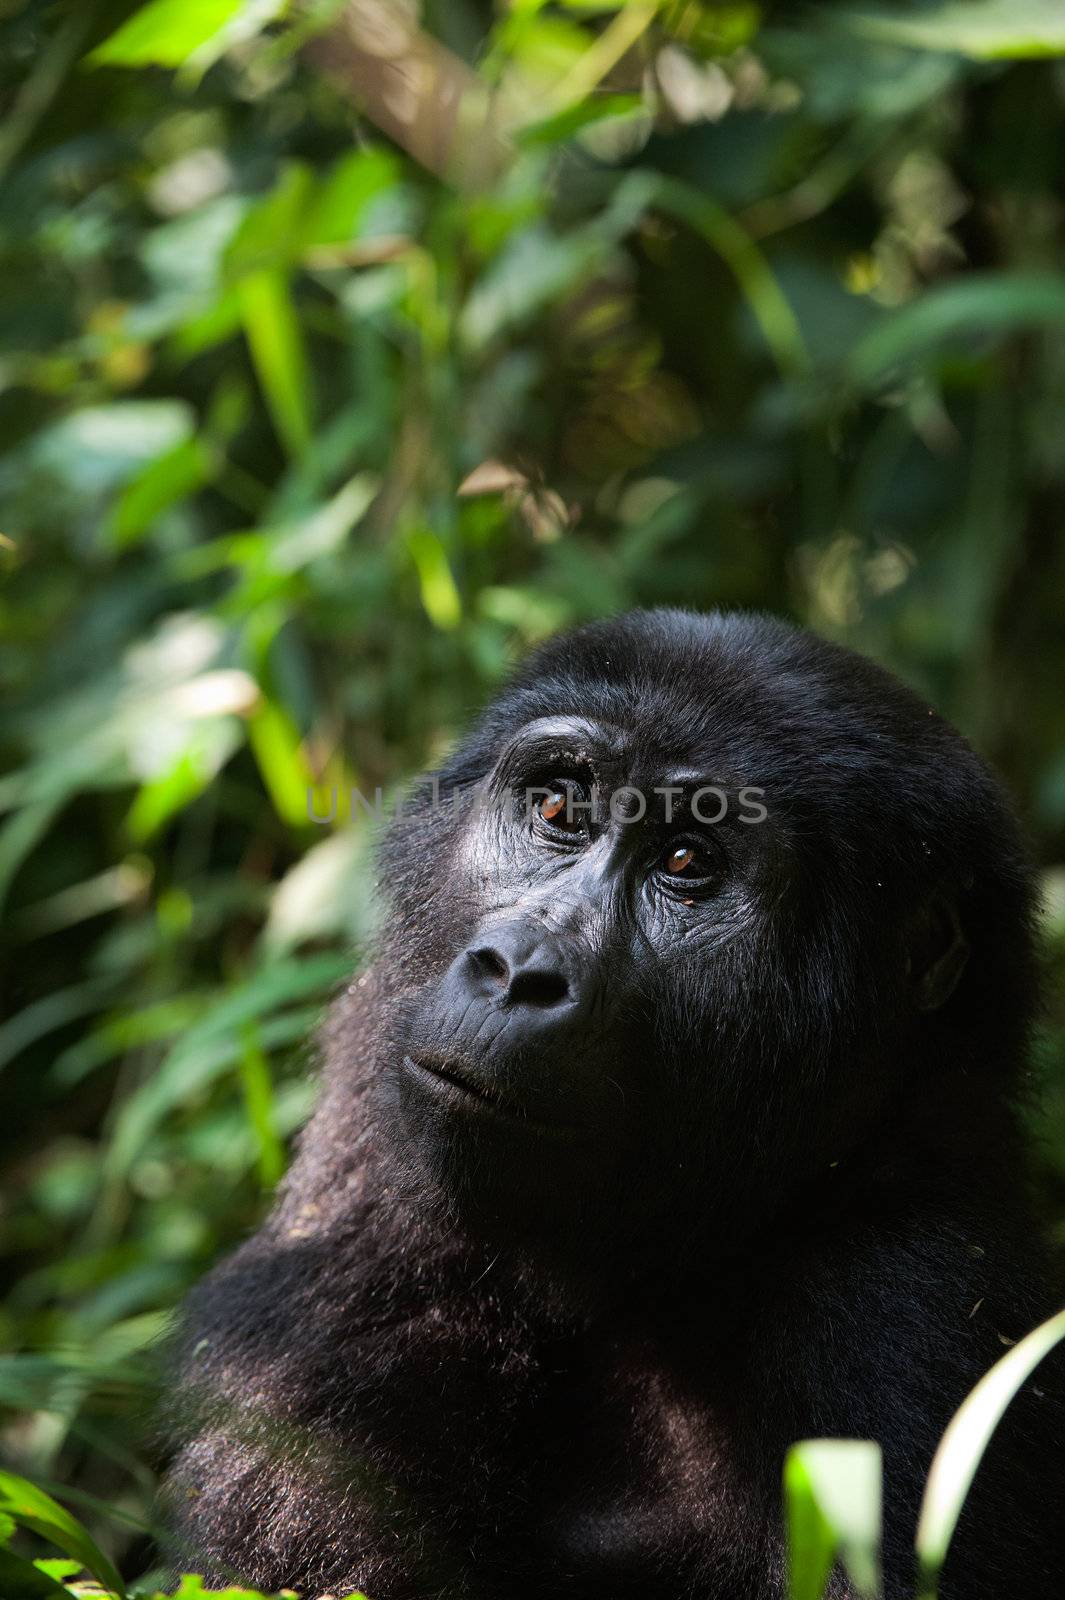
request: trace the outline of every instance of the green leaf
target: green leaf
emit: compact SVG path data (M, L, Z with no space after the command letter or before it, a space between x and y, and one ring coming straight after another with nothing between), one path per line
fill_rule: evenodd
M458 324L463 339L474 351L482 348L575 289L602 265L607 245L597 232L586 229L556 236L540 221L512 236L469 293Z
M11 1473L0 1471L0 1510L5 1511L22 1526L48 1540L80 1561L104 1587L124 1599L126 1591L118 1571L95 1543L82 1524L48 1495L28 1481Z
M147 1600L299 1600L292 1590L282 1590L278 1596L266 1596L261 1591L238 1587L228 1587L221 1590L205 1587L203 1578L194 1574L185 1574L181 1579L178 1589L169 1595L151 1596ZM341 1600L366 1600L363 1596L351 1595Z
M271 962L214 1004L199 1021L187 1029L159 1067L122 1106L107 1157L108 1174L120 1177L144 1151L148 1138L161 1120L175 1108L188 1102L240 1059L243 1026L254 1020L259 1030L259 1043L267 1050L307 1037L309 1024L305 1011L277 1016L284 1007L311 996L324 1000L331 987L351 969L349 956L336 954Z
M35 804L29 804L6 820L0 829L0 905L4 901L13 880L23 862L44 836L61 808L65 795L49 796Z
M792 1600L820 1600L834 1557L838 1553L857 1591L870 1597L879 1593L879 1580L882 1503L880 1446L866 1441L827 1439L801 1442L790 1449L785 1462L784 1482L788 1513L789 1562Z
M242 1031L243 1041L240 1069L248 1120L258 1145L260 1179L264 1189L271 1189L282 1175L285 1163L284 1146L277 1133L272 1079L268 1060L260 1045L257 1031L253 1023L248 1023Z
M92 64L134 67L152 64L173 67L181 65L198 49L213 38L242 8L245 0L197 0L197 4L189 4L187 0L152 0L149 4L137 11L91 53L88 59Z
M1059 0L945 0L908 10L877 8L842 15L846 25L869 39L921 49L957 53L978 60L1014 59L1065 55L1065 9Z
M76 1559L62 1558L42 1558L34 1561L33 1565L48 1576L57 1581L76 1577L82 1571L82 1563Z
M605 120L629 115L642 109L644 104L642 96L628 93L605 93L576 103L549 117L525 124L519 131L517 141L521 146L552 145L565 141L584 128Z
M80 500L112 491L141 472L146 465L178 447L194 433L195 415L189 403L174 399L120 401L76 410L39 430L16 455L21 472L39 473ZM5 459L5 466L16 458L14 453Z
M225 250L224 270L227 281L238 281L245 276L273 268L290 266L299 257L317 187L311 169L302 162L287 162L272 189L247 212Z
M422 602L427 614L436 627L448 632L460 623L462 611L461 600L443 546L438 536L426 527L410 531L407 542L418 573Z
M302 243L305 247L347 242L355 236L372 202L399 189L402 173L396 157L389 151L374 146L348 154L337 162L327 176L307 215Z
M950 1422L937 1449L928 1478L917 1529L916 1546L922 1574L922 1595L934 1595L936 1579L945 1559L962 1507L985 1449L1006 1408L1043 1358L1065 1337L1065 1310L1041 1324L1010 1350L980 1380Z
M166 822L200 795L242 743L241 727L236 718L210 718L187 725L184 745L169 765L160 773L151 777L140 789L127 817L126 825L132 841L142 844L152 837Z
M188 62L202 71L233 44L257 33L284 9L284 0L194 0L154 0L136 12L86 58L93 65L136 67L154 65L175 68Z
M27 1047L68 1023L98 1010L107 991L106 986L98 976L83 983L51 991L17 1012L0 1026L0 1069Z
M272 572L294 572L339 550L372 503L380 488L379 479L363 472L349 480L329 501L317 506L303 517L270 530L264 548L264 560Z
M655 179L637 173L628 180L635 201L646 183L646 203L659 205L663 211L692 227L720 256L734 276L783 375L805 372L811 361L797 319L774 274L766 256L743 226L709 195L688 184L666 177Z
M946 342L960 337L1010 333L1031 327L1048 326L1065 327L1065 276L1046 272L978 273L934 290L882 320L855 345L848 364L851 378L864 388L875 384L894 368L918 360Z
M256 372L277 433L291 457L300 457L310 443L312 428L309 371L299 322L292 300L288 275L283 269L273 268L248 274L237 286L241 315Z
M153 461L125 486L115 503L109 521L109 534L114 545L123 548L135 543L161 514L173 504L198 490L210 480L212 469L210 453L198 438L192 437L182 441Z
M306 827L310 821L307 796L314 777L302 754L299 732L288 713L277 703L264 698L248 718L248 737L265 785L279 817L293 827Z
M836 1540L833 1530L818 1503L807 1474L793 1451L787 1458L785 1469L785 1487L787 1514L789 1600L821 1600L830 1573L836 1550Z

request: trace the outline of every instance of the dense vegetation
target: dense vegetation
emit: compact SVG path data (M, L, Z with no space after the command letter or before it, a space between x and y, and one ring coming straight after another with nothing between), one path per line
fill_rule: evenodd
M524 646L562 624L635 604L764 607L793 616L885 660L953 717L1014 785L1045 869L1052 979L1065 969L1065 270L1065 23L1053 0L964 0L876 6L442 0L424 5L155 0L32 0L0 11L0 567L4 1018L2 1437L5 1462L72 1506L131 1576L150 1563L154 1461L146 1427L151 1345L184 1286L255 1220L309 1102L308 1041L327 995L373 932L366 861L374 821L348 792L388 795L438 754ZM1036 1174L1065 1238L1065 1002L1052 980L1032 1116L1041 1139ZM340 799L332 826L308 820L307 787Z

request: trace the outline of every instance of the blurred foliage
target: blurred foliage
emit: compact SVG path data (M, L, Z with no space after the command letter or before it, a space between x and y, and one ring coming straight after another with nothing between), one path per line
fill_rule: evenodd
M0 1402L6 1458L68 1501L129 1572L148 1561L154 1463L141 1426L147 1353L183 1287L256 1219L309 1103L308 1042L325 1000L374 933L366 864L373 819L347 794L388 794L443 749L520 650L560 625L638 604L768 607L870 652L904 675L961 725L1015 787L1046 870L1056 984L1043 1029L1042 1186L1065 1220L1065 544L1065 38L1055 0L799 7L675 0L644 4L333 1L34 0L0 6L0 670L7 689L0 726L0 858L6 1003L0 1038L5 1106ZM308 819L310 786L341 796L334 827Z

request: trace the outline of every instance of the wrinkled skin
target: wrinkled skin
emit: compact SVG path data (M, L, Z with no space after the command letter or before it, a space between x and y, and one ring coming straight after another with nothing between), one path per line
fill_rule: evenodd
M980 760L940 717L871 663L768 619L662 613L623 617L547 643L484 716L440 776L441 805L423 784L383 844L384 933L374 963L336 1004L325 1037L321 1099L271 1217L190 1299L180 1332L169 1504L183 1563L311 1595L359 1587L377 1599L666 1596L774 1600L785 1592L779 1487L784 1449L796 1438L839 1434L880 1440L886 1474L885 1594L910 1593L913 1530L922 1482L942 1427L976 1378L1056 1300L1025 1200L1015 1115L1034 1000L1030 874L1008 804ZM1053 1356L1015 1404L981 1469L940 1590L946 1600L1050 1600L1065 1582L1065 1429ZM721 789L726 815L700 822L692 796L709 783Z

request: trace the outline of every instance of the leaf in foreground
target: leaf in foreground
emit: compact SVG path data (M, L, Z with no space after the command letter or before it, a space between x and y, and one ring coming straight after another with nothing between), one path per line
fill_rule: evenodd
M48 1495L27 1480L8 1472L0 1472L0 1509L21 1526L36 1533L81 1562L105 1588L124 1600L126 1591L118 1571L95 1543L83 1525Z
M933 1460L920 1513L916 1543L923 1581L922 1595L932 1595L964 1502L985 1449L1005 1410L1038 1364L1065 1335L1065 1310L1038 1326L1005 1355L980 1380L949 1423Z
M800 1442L790 1449L785 1462L784 1481L787 1506L790 1592L791 1600L820 1600L835 1558L838 1554L858 1592L866 1597L878 1594L882 1505L880 1446L866 1441L825 1439Z

